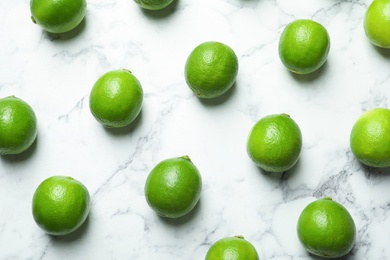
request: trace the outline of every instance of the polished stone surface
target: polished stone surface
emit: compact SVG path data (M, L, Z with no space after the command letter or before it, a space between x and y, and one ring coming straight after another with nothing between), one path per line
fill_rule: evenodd
M38 120L39 137L30 150L18 156L4 156L0 158L0 259L203 259L210 245L222 237L242 235L255 246L261 259L319 259L308 254L299 243L296 233L297 218L304 207L315 199L330 196L348 209L355 221L357 229L356 246L344 259L390 259L390 169L368 169L357 162L350 150L349 135L353 124L363 111L377 107L389 107L390 65L390 52L375 47L367 40L363 28L363 16L371 0L191 0L178 0L165 10L156 12L142 10L131 0L89 0L86 18L80 26L70 33L59 35L48 34L30 21L29 0L0 1L0 96L16 95L34 107ZM160 219L145 202L143 188L147 174L160 160L188 154L202 173L203 186L200 204L187 216L178 220ZM45 234L34 222L31 211L31 197L41 181L52 175L69 175L83 182L91 194L92 204L89 219L78 231L66 237L53 237ZM246 138L253 124L264 115L287 112L299 125L303 136L303 147L300 159L294 168L282 174L266 174L252 163L246 153ZM142 84L145 93L142 113L130 127L115 130L105 129L91 115L88 103L89 93L96 79L107 70L126 68L132 71ZM211 40L221 41L233 48L239 59L239 72L235 86L223 97L213 100L198 100L187 86L184 77L184 64L189 53L199 43ZM297 18L311 18L327 27L331 40L331 47L328 60L318 72L308 76L295 76L285 69L278 56L278 41L283 28Z

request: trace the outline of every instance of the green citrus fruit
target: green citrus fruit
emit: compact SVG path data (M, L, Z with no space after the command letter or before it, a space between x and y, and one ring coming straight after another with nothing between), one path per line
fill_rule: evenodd
M32 202L32 210L34 219L38 226L50 235L66 235L78 229L84 222L89 214L90 204L90 197L87 189L82 183L70 177L62 176L52 176L43 181L37 188L34 194Z
M51 33L64 33L70 31L79 25L84 18L86 13L86 0L31 0L30 3L31 17L34 23L36 23L40 26L45 30Z
M390 0L376 0L371 3L366 12L364 19L364 28L366 35L371 42L373 44L379 47L386 48L390 48Z
M354 245L356 232L355 223L349 212L340 204L334 201L331 198L327 197L326 198L317 200L311 203L304 209L299 217L297 228L298 236L301 243L308 252L318 256L329 258L335 258L343 256L350 252Z
M238 71L238 60L234 51L228 46L219 42L204 42L196 47L190 54L185 65L185 78L188 85L193 92L200 98L214 98L220 96L229 90L235 82Z
M134 0L139 6L145 9L150 10L160 10L165 8L171 4L174 0Z
M354 124L350 136L350 144L352 152L360 162L368 166L375 167L390 167L390 110L386 108L375 108L363 113Z
M256 250L252 244L246 240L241 236L231 237L223 238L219 240L210 247L206 256L205 260L258 260L259 258Z
M91 112L98 122L109 128L117 128L126 126L133 122L140 112L142 107L143 99L143 90L141 84L133 74L128 70L123 69L117 70L110 71L101 76L95 83L91 91L89 101Z
M201 192L202 184L201 176L196 166L191 161L187 155L182 157L166 159L161 162L154 167L147 178L145 185L145 194L147 202L152 209L161 217L174 218L182 217L191 211L195 206L199 200Z
M11 96L0 99L0 155L11 154L18 154L23 152L30 147L36 138L37 134L37 125L35 113L31 107L24 101L14 96Z
M274 114L262 118L255 124L251 130L247 140L247 151L249 156L256 165L269 172L283 172L288 170L294 166L298 160L301 151L302 143L302 138L300 129L294 120L292 120L288 114Z
M319 69L326 61L330 47L330 39L327 30L320 24L311 20L300 19L292 22L286 26L281 35L279 43L279 55L283 64L284 64L286 68L292 72L299 74L309 74Z

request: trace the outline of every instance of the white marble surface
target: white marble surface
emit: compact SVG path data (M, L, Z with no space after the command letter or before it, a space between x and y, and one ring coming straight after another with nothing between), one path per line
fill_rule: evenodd
M49 35L30 21L29 0L4 1L0 1L0 96L16 95L29 103L37 113L39 132L37 142L24 155L0 157L0 259L203 259L210 245L224 236L243 235L255 246L261 259L319 259L306 253L299 243L296 233L297 218L304 207L317 198L328 196L341 203L349 210L357 226L356 246L345 259L390 260L390 169L367 169L356 161L349 148L349 136L352 125L362 112L375 107L389 107L390 81L390 52L373 47L365 36L361 21L371 0L178 0L164 12L143 11L131 0L88 0L88 9L85 21L73 33L57 36ZM201 172L204 183L200 203L190 215L180 220L160 219L146 204L143 189L147 174L161 159L188 154ZM32 218L31 199L38 184L51 175L70 175L84 183L90 191L92 202L90 215L85 225L73 234L63 237L51 237L40 230ZM303 136L303 148L298 165L284 174L265 174L250 161L245 149L246 138L252 125L264 115L286 112L300 125ZM105 130L91 115L88 104L89 93L95 80L104 72L119 68L129 68L143 84L145 96L142 114L131 127L119 130ZM201 101L193 95L184 80L184 63L190 51L201 42L210 40L220 41L232 46L239 58L239 74L234 88L224 97L211 101ZM331 48L327 63L318 73L305 77L294 76L285 69L279 59L277 48L280 34L286 24L297 18L310 18L321 23L327 28L331 38Z

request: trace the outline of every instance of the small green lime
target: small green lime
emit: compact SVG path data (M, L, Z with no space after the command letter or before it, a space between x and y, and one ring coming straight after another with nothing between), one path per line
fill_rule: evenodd
M139 6L145 9L150 10L160 10L165 8L171 4L174 0L134 0Z
M27 150L33 143L37 135L37 125L35 113L31 107L24 101L14 96L11 96L0 99L0 155L11 154L18 154Z
M187 156L165 159L154 167L147 178L145 185L145 195L147 202L152 209L161 217L174 218L182 217L191 211L195 207L199 200L201 192L202 184L201 176L197 168Z
M31 17L34 23L36 23L40 26L45 30L52 33L64 33L70 31L79 25L84 18L86 13L86 0L30 0L30 7L32 16Z
M298 236L301 243L308 252L318 256L329 258L335 258L343 256L350 252L355 243L356 229L354 221L349 212L340 204L334 201L331 198L327 197L326 198L317 200L311 203L304 209L299 217L297 228Z
M89 102L91 112L98 122L99 122L106 127L111 128L118 128L126 126L133 122L140 112L142 107L143 99L143 90L141 84L133 74L128 70L123 69L117 70L110 71L101 76L95 83L91 91Z
M238 59L234 51L228 46L222 43L209 41L211 42L205 42L199 45L192 51L187 59L185 66L185 78L188 85L195 95L201 98L215 98L220 96L229 90L233 85L236 79L238 72Z
M251 130L247 140L247 151L249 156L256 165L269 172L283 172L288 170L294 166L298 160L300 155L302 144L302 138L300 129L294 120L292 120L288 114L274 114L262 118L255 124Z
M258 260L259 258L255 247L241 236L231 237L223 238L219 240L210 247L206 256L205 260Z
M53 235L66 235L78 229L84 222L89 214L90 204L90 197L87 189L82 183L68 176L52 176L43 181L37 188L34 194L32 202L32 210L34 219L38 226L43 229L46 233Z
M279 55L283 64L284 64L286 68L292 72L299 74L309 74L319 69L326 61L330 47L330 39L327 30L320 24L312 20L300 19L292 22L286 26L281 35L279 43Z
M362 114L354 124L350 136L350 144L352 152L360 162L368 166L375 167L390 167L390 110L386 108L374 108Z
M364 28L366 35L371 42L373 44L379 47L384 48L390 48L390 0L376 0L371 3L366 12L364 19Z

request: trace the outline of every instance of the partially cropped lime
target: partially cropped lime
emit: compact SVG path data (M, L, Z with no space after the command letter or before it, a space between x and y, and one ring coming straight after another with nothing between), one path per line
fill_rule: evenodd
M179 218L189 213L197 204L200 198L202 183L200 172L187 155L163 160L154 167L148 176L145 185L145 194L146 200L150 207L161 217L174 218Z
M0 155L13 154L19 154L27 150L34 142L37 136L37 121L36 116L31 106L24 101L14 96L11 96L0 99Z
M139 6L145 9L150 10L160 10L165 8L169 6L174 0L134 0Z
M215 98L220 96L227 92L234 84L238 73L238 59L234 51L230 47L223 43L210 41L211 42L205 42L197 46L190 54L187 59L185 66L185 78L188 85L195 95L201 98Z
M350 136L350 144L352 152L360 162L368 166L375 167L390 167L390 110L386 108L374 108L362 114L353 125Z
M373 44L379 47L384 48L390 48L390 0L374 0L370 5L367 10L365 14L364 21L364 28L366 35L371 42Z
M245 240L243 236L236 236L230 237L223 238L219 240L211 246L206 255L205 260L258 260L259 258L258 254L254 246L249 242Z
M86 187L80 182L68 176L52 176L43 181L37 188L34 194L32 202L32 211L34 219L38 226L43 229L46 233L53 235L66 235L71 233L78 229L85 221L88 216L90 208L90 196Z
M355 224L352 217L345 207L328 197L317 200L306 206L299 217L297 228L298 236L301 243L308 252L321 257L330 258L334 258L341 257L349 253L353 247L355 242L356 230Z
M283 64L284 64L286 68L292 72L299 74L309 74L319 69L324 64L327 59L330 48L330 38L328 33L324 26L314 21L306 19L300 19L292 22L285 27L280 37L279 46L279 55Z
M85 17L87 4L85 0L31 0L30 3L31 15L32 21L40 26L45 30L52 33L63 33L68 32L77 27Z
M143 90L141 85L137 78L127 69L119 69L110 71L102 75L95 83L90 93L89 102L91 112L97 121L107 128L118 128L126 126L133 122L137 117L141 111L143 100Z
M247 141L247 151L249 156L256 165L268 172L283 172L288 170L295 165L299 158L302 146L302 135L299 127L295 121L287 114L272 114L264 117L257 122L250 131Z

